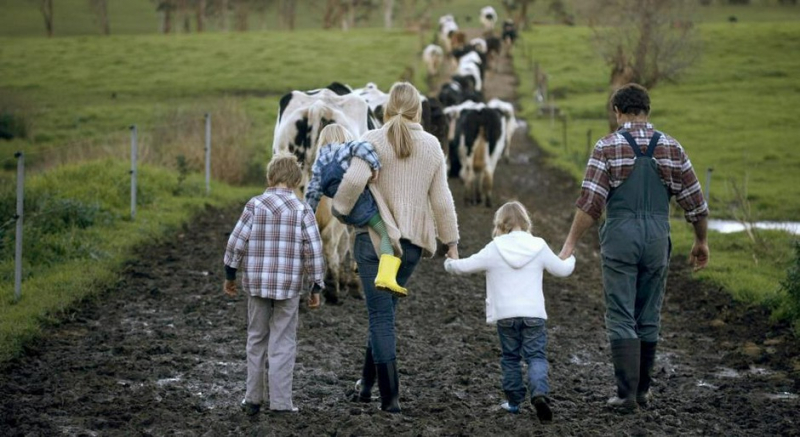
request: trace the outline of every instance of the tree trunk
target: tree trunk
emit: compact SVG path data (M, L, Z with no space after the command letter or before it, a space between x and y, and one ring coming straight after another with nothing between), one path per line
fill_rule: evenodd
M228 18L228 10L229 0L221 0L220 5L221 10L220 17L222 24L222 28L226 33L229 29Z
M391 29L393 24L393 18L394 0L384 0L384 25L386 29Z
M285 26L290 30L294 30L295 26L296 8L297 0L280 0L279 7L279 17L284 26Z
M242 0L237 0L235 4L234 10L235 16L235 30L242 32L247 31L248 27L248 21L249 11L248 6L246 2Z
M637 14L640 18L639 21L639 38L635 52L635 63L633 68L637 83L646 80L647 70L647 60L649 52L649 48L653 37L653 21L654 19L652 9L649 1L644 1L637 4L641 11Z
M110 35L110 25L108 11L108 0L101 0L101 21L104 35Z
M172 27L172 12L170 7L167 7L162 10L162 33L167 34L171 33Z
M41 0L40 7L41 12L43 16L47 37L52 37L54 29L53 28L53 0Z
M205 16L206 0L198 0L196 8L196 28L197 32L203 32L204 28L204 20Z

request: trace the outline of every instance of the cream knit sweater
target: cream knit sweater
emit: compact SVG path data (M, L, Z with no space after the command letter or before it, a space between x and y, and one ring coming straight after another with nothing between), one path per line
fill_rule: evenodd
M358 159L353 160L340 185L333 202L334 209L344 215L349 214L361 192L368 183L397 254L400 253L399 239L404 238L422 248L426 256L432 256L436 250L436 238L445 243L457 242L459 238L457 219L453 198L448 186L445 158L438 140L423 130L419 123L409 123L414 143L411 156L402 160L397 158L387 136L387 129L383 128L366 132L359 140L372 142L382 165L377 181L369 182L372 175L370 167L365 161ZM379 238L376 232L370 230L371 237L378 253Z

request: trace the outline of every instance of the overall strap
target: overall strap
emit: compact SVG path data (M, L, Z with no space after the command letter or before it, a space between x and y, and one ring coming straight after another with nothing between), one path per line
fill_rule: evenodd
M653 152L657 145L659 140L662 134L656 130L648 145L646 153L642 154L640 147L632 136L628 131L623 131L619 133L624 137L631 147L637 157L645 156L651 158L653 157Z

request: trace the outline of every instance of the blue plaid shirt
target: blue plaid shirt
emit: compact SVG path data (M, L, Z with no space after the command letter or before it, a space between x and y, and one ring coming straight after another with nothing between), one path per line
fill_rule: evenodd
M380 170L381 166L377 153L371 143L363 141L351 141L346 143L333 143L325 145L320 149L317 157L313 165L311 179L306 189L305 199L315 212L323 194L320 186L322 169L332 162L337 162L345 172L349 168L351 159L354 157L362 158L370 167L374 171Z

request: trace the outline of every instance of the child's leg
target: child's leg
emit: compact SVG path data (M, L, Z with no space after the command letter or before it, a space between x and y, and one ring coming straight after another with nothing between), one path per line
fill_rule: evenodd
M379 214L375 214L375 215L371 217L367 225L374 230L379 234L381 240L379 248L380 252L379 256L380 255L386 254L394 256L394 250L390 239L384 222Z
M272 306L269 299L248 296L248 321L246 353L247 357L247 372L245 401L252 404L261 404L265 399L265 372L270 332L270 321L272 313Z
M522 340L520 329L522 322L522 318L510 318L497 321L497 328L502 351L501 366L503 375L502 378L502 386L509 403L513 406L518 406L524 401L526 391L522 377L521 358Z
M396 297L403 297L407 296L407 290L398 284L396 278L401 262L400 258L396 257L384 222L379 214L374 214L369 220L367 225L377 232L380 236L381 240L379 248L380 252L380 262L378 274L375 280L375 284L377 288L386 289L393 293Z
M545 320L540 318L525 318L522 331L523 344L522 347L524 358L528 366L528 375L531 397L544 396L549 393L548 373L549 367L546 355L547 336L546 331Z
M273 304L272 317L270 321L269 352L269 384L270 410L291 411L294 407L292 400L292 392L293 372L296 355L296 333L298 321L298 311L300 296L284 300L272 300Z

